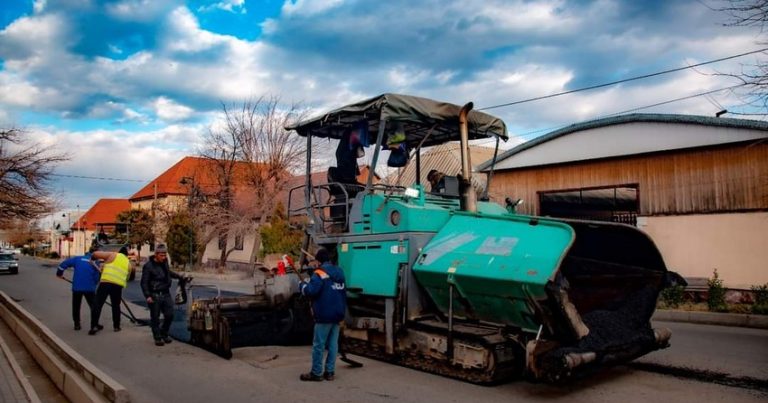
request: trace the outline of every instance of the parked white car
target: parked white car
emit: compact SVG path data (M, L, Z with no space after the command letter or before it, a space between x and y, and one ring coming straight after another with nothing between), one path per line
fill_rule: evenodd
M0 255L0 272L6 272L12 274L18 274L19 264L18 260L14 256L12 253L8 253L2 252Z

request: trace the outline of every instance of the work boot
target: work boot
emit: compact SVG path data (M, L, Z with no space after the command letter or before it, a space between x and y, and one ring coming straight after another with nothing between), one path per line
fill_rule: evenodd
M79 324L75 324L74 326L74 330L77 331L81 330L81 325Z
M121 331L121 327L114 327L114 332L119 332Z
M164 346L165 343L164 343L162 339L155 339L154 343L155 343L156 346Z
M167 336L163 336L162 339L162 341L166 344L168 344L172 343L173 339L171 337Z
M327 381L332 381L335 379L335 375L334 372L326 372L323 374L323 378Z
M313 374L312 372L308 372L300 375L300 380L303 381L312 381L316 382L323 381L323 376Z
M89 329L88 335L96 335L101 329L97 327L96 327Z

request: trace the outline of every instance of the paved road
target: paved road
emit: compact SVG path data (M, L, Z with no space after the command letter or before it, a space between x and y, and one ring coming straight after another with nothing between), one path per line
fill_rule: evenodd
M494 387L483 387L361 358L365 366L359 370L339 366L336 382L306 383L298 381L298 374L308 369L309 347L256 347L237 349L232 360L226 361L212 354L179 342L163 347L154 347L148 328L125 325L121 333L113 333L109 328L95 337L72 330L69 309L69 285L53 277L54 269L23 257L19 276L0 276L0 288L14 298L84 356L127 387L135 402L183 401L191 403L217 401L244 402L249 401L294 402L415 402L434 401L455 402L476 401L487 402L536 401L599 402L696 401L705 396L708 402L764 402L768 395L759 391L658 374L624 366L611 369L588 379L561 386L516 382ZM666 323L673 331L673 346L667 350L650 354L643 361L729 371L736 375L760 376L765 379L767 360L768 331ZM133 305L137 316L148 316L142 307ZM115 351L109 349L116 342L123 347Z

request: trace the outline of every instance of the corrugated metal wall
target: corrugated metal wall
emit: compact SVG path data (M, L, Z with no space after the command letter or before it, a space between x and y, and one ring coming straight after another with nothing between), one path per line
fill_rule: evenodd
M455 175L461 172L461 155L459 142L450 142L423 151L421 158L421 178L420 182L429 188L427 178L429 171L434 169L449 175ZM390 175L384 180L389 184L403 186L409 186L416 182L416 162L414 156L411 161L405 168L399 169ZM470 145L470 162L473 167L493 158L494 148ZM484 190L486 178L484 174L480 173L472 175L472 180L475 187L478 191Z
M502 203L505 197L523 198L525 202L517 211L526 214L539 214L538 192L631 184L639 184L640 215L651 215L704 213L768 209L768 144L764 141L705 149L677 151L659 154L598 161L592 161L551 166L496 172L491 184L490 195L494 201Z

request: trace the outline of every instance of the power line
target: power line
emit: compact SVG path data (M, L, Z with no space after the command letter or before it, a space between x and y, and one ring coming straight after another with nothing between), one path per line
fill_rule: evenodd
M84 176L80 175L58 174L53 174L52 172L51 176L62 177L81 179L98 180L112 181L135 182L149 182L145 180L130 179L118 178L100 177Z
M490 106L477 109L479 110L487 110L541 100L560 96L575 93L614 85L618 84L657 76L702 66L749 55L766 51L768 48L763 48L757 50L708 61L686 66L643 75L591 86L584 87L552 94L531 98Z
M730 90L747 85L748 84L743 83L735 85L718 89L700 93L687 96L657 103L627 110L606 115L598 118L608 117L617 115L634 112L639 110L646 109L667 104L697 97L709 95L718 92L726 90Z
M595 117L582 121L584 122L619 115L638 111L685 100L708 95L726 90L730 90L747 85L744 83L721 88L677 98L652 104L629 109L622 111ZM516 135L513 137L524 139L536 137L535 134L547 131L551 131L569 126L581 122L576 122L567 124L555 126L531 131ZM494 139L489 139L478 142L477 144L486 144L484 143L495 141Z

